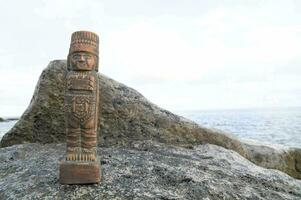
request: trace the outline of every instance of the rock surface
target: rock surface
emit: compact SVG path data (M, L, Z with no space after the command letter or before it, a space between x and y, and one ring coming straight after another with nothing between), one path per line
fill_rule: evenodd
M141 199L145 200L150 199L225 199L238 200L247 199L301 199L301 181L293 178L277 170L270 170L258 167L235 152L215 145L199 145L191 149L184 148L148 141L134 142L127 147L104 148L98 147L98 153L101 157L102 173L102 183L90 185L72 185L68 186L60 185L58 181L58 160L65 152L65 144L24 144L0 149L0 199Z
M227 147L236 149L243 153L243 148L240 143L235 138L220 132L211 130L198 126L197 124L158 107L147 100L138 92L99 73L100 95L99 136L99 146L105 146L120 145L124 146L135 140L153 140L165 143L192 146L190 145L199 144L201 140L205 143L218 143ZM42 73L36 87L33 97L29 106L22 116L18 123L4 136L1 142L2 147L8 146L16 144L36 142L43 143L65 142L64 105L65 80L66 72L66 60L57 60L51 62L48 66Z
M99 126L99 145L103 147L122 146L127 147L132 141L139 141L150 140L189 148L195 145L208 143L218 145L235 151L246 158L263 167L277 169L287 173L292 176L297 178L301 178L301 150L292 148L288 149L280 149L258 145L253 145L242 142L230 135L217 130L213 130L205 128L193 122L171 113L153 104L146 99L138 92L99 73L100 103ZM0 143L1 147L5 147L16 144L31 143L58 143L65 142L64 117L64 101L66 66L66 60L56 60L51 62L46 69L42 72L30 104L24 113L21 118L9 132L5 134Z

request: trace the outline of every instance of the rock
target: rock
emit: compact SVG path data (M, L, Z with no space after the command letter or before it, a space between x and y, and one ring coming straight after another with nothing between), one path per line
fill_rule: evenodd
M175 144L183 146L190 146L201 143L215 143L231 149L235 149L243 154L244 150L239 141L233 137L218 131L214 131L201 127L195 123L164 110L151 103L138 92L99 73L100 91L100 98L99 139L100 146L125 146L130 142L137 140L153 140L170 144ZM66 66L66 60L57 60L51 62L47 68L42 72L30 104L18 122L3 138L0 145L4 147L16 144L37 142L42 143L52 143L65 142L64 105L64 101Z
M20 119L17 117L10 117L8 118L4 119L7 121L15 121Z
M16 121L20 119L16 117L2 118L0 116L0 122L5 122Z
M178 116L151 103L138 92L99 73L100 102L99 127L99 145L103 147L123 146L126 147L134 141L140 141L149 140L190 148L196 145L208 143L218 145L235 151L246 158L261 166L281 170L296 178L301 178L301 149L287 149L281 150L264 146L260 147L242 142L233 136L217 130L208 129L182 117ZM20 119L10 131L4 135L1 141L1 147L7 147L15 144L32 143L58 143L65 142L64 106L64 101L66 66L66 60L56 60L51 62L48 66L42 73L38 82L32 99L30 104Z
M287 148L273 145L261 144L260 142L256 142L256 144L252 143L243 143L245 148L248 153L246 157L246 158L260 166L261 166L272 169L277 169L286 173L296 178L301 179L301 149L295 148Z
M99 147L98 152L101 158L102 172L102 184L61 186L58 181L58 160L65 152L65 144L24 144L0 149L0 199L128 199L241 199L301 199L301 182L277 170L269 170L255 165L235 152L215 145L199 145L191 149L183 148L150 141L134 142L126 147L115 147L111 148Z

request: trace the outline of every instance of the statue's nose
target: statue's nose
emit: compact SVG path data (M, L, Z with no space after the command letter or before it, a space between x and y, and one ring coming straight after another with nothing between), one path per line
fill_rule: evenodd
M85 61L85 60L83 55L80 55L79 60L80 61L82 62Z

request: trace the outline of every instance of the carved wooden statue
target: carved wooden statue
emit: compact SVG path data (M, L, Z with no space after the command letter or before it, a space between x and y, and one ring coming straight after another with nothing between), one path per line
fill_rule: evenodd
M63 184L75 184L96 183L100 182L100 167L96 152L97 144L97 129L98 109L99 95L97 74L98 68L98 60L99 38L95 33L84 31L73 32L71 39L71 43L67 61L68 71L66 78L65 105L66 111L66 125L67 147L66 157L60 164L60 182Z

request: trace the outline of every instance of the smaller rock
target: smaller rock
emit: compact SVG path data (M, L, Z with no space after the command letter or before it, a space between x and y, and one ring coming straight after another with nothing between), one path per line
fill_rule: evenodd
M11 118L7 118L6 121L14 121L19 120L19 117L9 117Z

